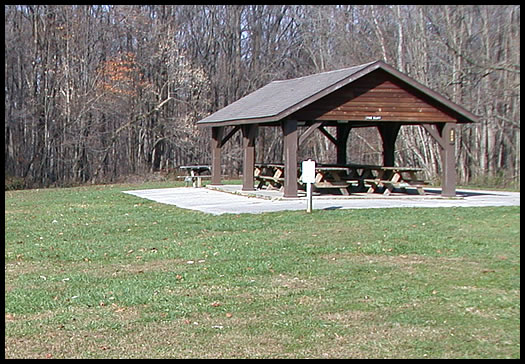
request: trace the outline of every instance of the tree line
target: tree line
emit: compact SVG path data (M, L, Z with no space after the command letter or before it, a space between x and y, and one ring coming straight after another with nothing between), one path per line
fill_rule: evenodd
M479 116L482 122L459 127L456 149L458 176L461 183L497 180L500 184L520 186L520 5L457 5L429 6L407 5L41 5L5 5L5 174L24 181L26 187L113 182L130 175L142 175L184 164L209 163L210 130L196 128L195 122L273 80L291 78L347 67L380 59ZM440 174L440 157L437 145L421 127L402 127L396 146L398 163L424 167L428 179ZM376 131L367 129L353 129L349 141L349 159L358 162L377 162L381 154L381 143ZM257 144L258 154L268 161L282 159L282 143L279 128L262 128ZM238 134L225 146L223 158L227 174L242 172L242 144ZM320 135L309 139L303 153L314 153L320 161L327 160L334 152L330 142Z

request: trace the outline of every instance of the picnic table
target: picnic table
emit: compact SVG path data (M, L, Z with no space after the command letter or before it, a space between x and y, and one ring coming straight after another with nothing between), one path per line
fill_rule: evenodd
M315 181L313 185L316 190L332 189L336 189L340 191L342 195L349 195L349 188L353 185L358 184L359 180L354 178L350 179L349 170L348 166L326 165L317 165L315 173Z
M395 166L379 166L375 167L369 168L370 171L376 173L370 173L370 177L366 178L363 178L363 182L369 187L367 193L372 193L376 192L378 188L383 188L383 195L389 195L393 192L394 188L397 188L404 192L409 187L416 188L418 194L424 195L424 186L428 185L428 182L418 178L417 173L422 171L422 168Z
M257 188L257 189L261 189L266 185L268 189L282 189L284 181L284 164L274 163L259 163L255 165L254 176L255 180L259 182Z
M421 168L405 167L396 167L375 165L353 164L340 165L332 164L320 164L316 166L315 182L313 185L316 190L321 190L334 189L339 190L342 195L348 195L352 192L362 192L366 191L369 194L381 191L385 195L389 195L393 192L394 188L399 189L403 192L406 192L406 188L416 188L418 193L424 195L423 187L429 183L417 177L417 173L423 170ZM257 188L260 189L265 186L269 189L282 189L284 182L284 164L274 163L255 164L254 178L259 182ZM303 183L300 176L297 181L300 187ZM301 176L301 172L298 165L298 175Z
M184 170L188 173L184 176L176 176L179 178L184 178L187 187L191 181L193 187L198 187L198 188L202 187L202 179L211 178L211 167L208 165L188 165L186 166L181 166L178 168Z
M356 178L350 179L348 173L350 169L346 166L326 165L316 165L316 171L315 182L313 185L316 190L333 189L339 189L343 195L349 195L349 187L353 185L358 185L360 181ZM266 186L267 189L282 189L284 182L284 164L276 163L260 163L255 165L254 177L258 182L257 190ZM301 187L304 183L302 181L300 167L298 166L298 183Z

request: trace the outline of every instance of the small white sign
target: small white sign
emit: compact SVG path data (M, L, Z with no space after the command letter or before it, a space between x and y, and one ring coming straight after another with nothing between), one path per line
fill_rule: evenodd
M309 160L307 161L303 161L302 164L302 176L301 178L303 183L315 183L315 179L316 175L315 170L316 166L315 161Z
M301 178L303 183L306 183L307 201L307 213L312 213L312 186L315 182L316 178L316 166L315 161L310 160L302 162L302 174Z

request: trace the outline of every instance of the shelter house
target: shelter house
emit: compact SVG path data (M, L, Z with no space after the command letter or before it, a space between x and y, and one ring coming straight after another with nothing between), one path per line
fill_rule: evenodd
M221 185L221 148L237 131L241 130L243 141L243 190L254 190L255 147L258 127L277 127L282 129L284 170L283 197L298 197L298 148L314 131L319 130L335 144L337 152L337 165L347 164L346 145L351 128L362 127L376 127L381 137L383 146L383 166L394 166L394 146L400 127L404 125L421 125L437 142L441 151L442 171L442 196L450 197L456 195L456 164L455 151L456 129L459 124L477 122L477 116L380 60L369 63L293 79L274 81L232 103L196 123L200 127L212 127L211 149L212 157L212 185ZM324 127L336 127L336 135L331 135ZM308 128L298 137L298 127Z

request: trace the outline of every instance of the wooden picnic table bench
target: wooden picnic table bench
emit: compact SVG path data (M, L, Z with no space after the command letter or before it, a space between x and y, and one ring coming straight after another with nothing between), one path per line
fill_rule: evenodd
M189 186L189 183L192 183L192 186L198 188L202 187L202 179L211 178L211 167L208 165L189 165L185 166L180 166L179 169L186 170L187 175L183 176L177 176L177 178L184 178L186 186Z
M401 189L404 193L408 187L416 188L418 194L425 195L424 188L428 183L428 181L424 181L417 177L416 173L422 171L422 168L386 166L379 166L373 169L378 173L372 178L364 178L363 181L368 187L368 194L376 192L378 188L384 188L383 195L390 195L395 188Z

